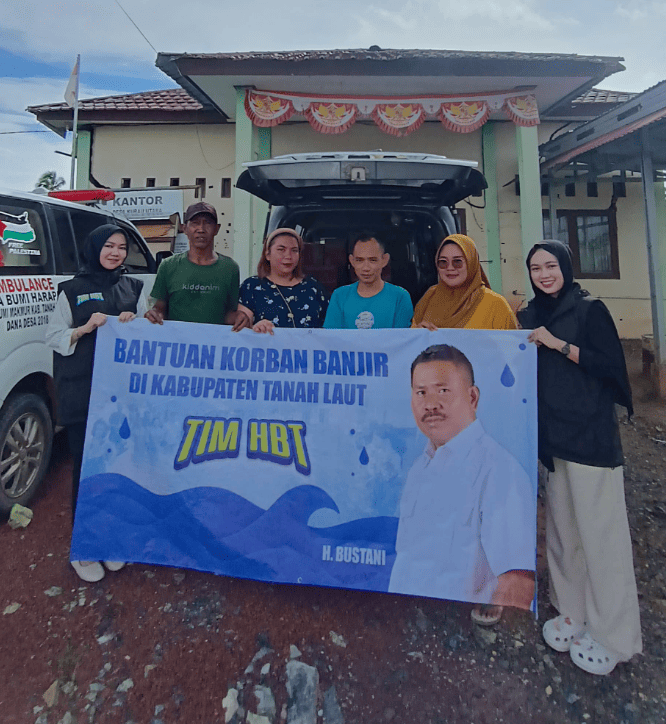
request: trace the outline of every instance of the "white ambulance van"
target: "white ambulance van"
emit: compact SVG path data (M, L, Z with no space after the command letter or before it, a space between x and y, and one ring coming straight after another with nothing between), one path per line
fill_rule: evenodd
M114 223L123 228L129 241L128 255L125 264L131 274L141 277L150 292L155 271L155 263L142 237L131 223L104 210L36 194L0 190L0 517L4 517L15 503L26 505L35 493L49 465L56 415L52 373L52 352L45 344L45 329L56 302L58 284L74 275L77 270L81 244L91 230L103 224Z

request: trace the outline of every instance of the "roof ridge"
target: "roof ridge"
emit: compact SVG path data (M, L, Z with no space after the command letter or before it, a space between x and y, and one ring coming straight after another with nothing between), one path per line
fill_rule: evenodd
M432 48L428 49L418 48L381 48L372 45L370 48L326 49L294 50L274 50L226 52L210 53L177 53L159 52L158 57L159 68L159 57L166 58L208 58L213 59L217 58L238 59L236 60L263 58L283 58L295 60L305 60L319 57L344 56L351 57L358 54L364 54L370 56L419 56L423 57L432 56L450 57L454 56L469 57L552 59L577 59L588 62L624 61L621 56L604 56L582 55L574 53L534 53L518 51L487 51L444 49Z

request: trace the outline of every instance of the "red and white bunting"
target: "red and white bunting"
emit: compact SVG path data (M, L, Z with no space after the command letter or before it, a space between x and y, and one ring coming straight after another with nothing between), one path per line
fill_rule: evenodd
M411 98L403 97L373 97L311 96L303 94L264 91L247 89L245 99L245 108L248 116L255 125L263 127L275 126L288 120L295 114L303 115L314 129L324 134L340 134L349 129L359 117L372 118L377 126L386 133L400 138L418 130L427 118L438 118L447 129L460 133L470 133L481 127L489 118L491 114L501 111L517 125L530 126L539 124L538 106L534 95L511 92L495 92L486 94Z
M469 133L474 131L481 127L486 121L490 114L490 109L488 103L482 100L467 101L442 103L438 116L446 128L453 131L461 133Z
M329 134L338 134L342 133L352 126L355 122L358 110L355 104L349 103L327 102L323 101L316 103L311 103L305 112L305 116L312 127L320 133Z
M245 108L248 116L254 125L261 127L272 127L287 121L294 113L293 104L289 99L248 91L245 97Z
M425 122L426 114L424 108L419 104L408 103L406 104L398 103L396 104L377 104L373 111L372 116L376 124L380 129L389 134L394 136L401 137L408 135L418 129Z
M539 118L537 102L534 95L523 96L507 98L504 104L504 110L512 121L517 125L528 127L539 124Z

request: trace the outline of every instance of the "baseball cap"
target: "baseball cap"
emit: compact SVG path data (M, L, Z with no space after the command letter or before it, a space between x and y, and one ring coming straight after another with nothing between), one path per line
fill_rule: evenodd
M197 202L190 205L186 210L184 216L184 223L186 223L197 214L204 213L211 215L217 224L218 222L218 217L216 209L211 205L205 202Z

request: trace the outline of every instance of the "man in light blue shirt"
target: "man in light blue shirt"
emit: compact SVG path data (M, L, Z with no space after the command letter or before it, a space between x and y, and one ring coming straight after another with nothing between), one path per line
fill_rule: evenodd
M410 469L402 495L396 545L396 558L390 578L389 591L410 594L529 608L534 595L536 499L528 476L516 459L486 433L476 415L480 393L474 382L473 368L467 357L455 347L439 344L428 348L417 357L412 366L412 411L419 428L429 440L426 450Z
M413 306L408 292L402 288L382 280L381 275L390 258L382 242L371 234L361 234L356 240L349 255L349 261L358 278L358 282L339 288L334 291L330 301L323 328L338 329L405 328L410 327L413 311Z

